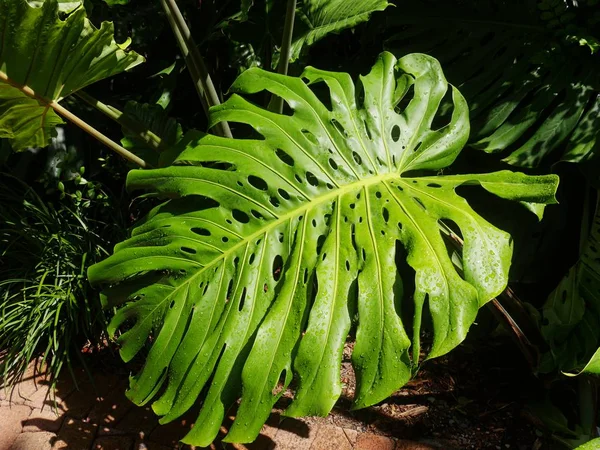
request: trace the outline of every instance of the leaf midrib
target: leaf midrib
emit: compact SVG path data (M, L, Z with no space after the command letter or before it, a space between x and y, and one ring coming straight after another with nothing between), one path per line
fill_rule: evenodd
M197 271L197 272L175 288L169 295L165 297L161 303L166 301L183 286L193 281L203 273L221 261L226 259L240 248L257 238L267 233L288 220L290 221L295 217L317 206L353 190L363 188L390 180L395 179L399 179L402 177L397 173L386 173L381 175L375 176L352 183L343 186L302 205L298 208L292 210L280 216L255 232L235 244L227 250Z

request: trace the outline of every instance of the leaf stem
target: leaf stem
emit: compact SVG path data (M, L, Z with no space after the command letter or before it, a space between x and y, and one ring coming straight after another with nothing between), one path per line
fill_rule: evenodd
M57 102L52 100L47 99L38 95L28 86L19 85L9 78L7 74L0 70L0 80L14 87L29 97L34 99L49 108L51 108L57 113L74 124L129 161L143 168L148 168L151 166L145 161L127 150L75 115L66 109Z
M183 55L205 112L208 117L210 107L218 105L221 103L207 68L201 55L191 35L191 33L179 9L175 0L160 0L173 32ZM231 131L227 122L222 121L215 126L217 133L226 137L232 137Z
M103 103L90 95L82 91L78 91L74 94L85 102L122 126L138 136L142 140L152 149L164 149L161 138L146 128L143 124L132 118L128 115L114 107Z
M292 38L295 18L296 4L296 0L288 0L281 48L277 72L283 75L287 75L288 71ZM270 107L271 111L281 114L283 111L283 100L281 97L273 95Z
M84 121L66 109L56 102L52 102L48 105L53 108L56 112L108 147L126 159L142 168L150 168L151 166L147 162L130 152Z

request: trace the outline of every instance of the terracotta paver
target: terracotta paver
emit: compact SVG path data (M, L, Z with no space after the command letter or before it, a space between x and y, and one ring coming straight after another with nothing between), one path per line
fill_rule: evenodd
M62 425L65 417L62 411L54 409L49 406L45 406L43 409L35 408L31 409L31 413L27 419L22 421L23 432L39 432L43 431L58 432Z
M20 434L15 440L9 450L51 450L56 439L56 434L42 431L43 432L25 432Z
M150 436L151 432L159 425L157 417L149 406L145 406L143 407L132 407L116 425L117 429L127 433L135 434L137 436L141 439Z
M81 420L71 418L67 418L64 423L58 434L56 443L52 449L86 450L90 449L95 437L97 429L97 425L85 422Z
M48 395L49 385L42 376L26 378L18 388L19 395L13 395L12 402L0 399L0 450L161 450L190 449L179 442L196 420L198 411L192 410L169 424L160 425L150 406L139 407L132 404L124 395L128 379L112 374L94 374L94 383L90 382L82 372L77 372L78 390L68 374L57 383L56 403ZM352 428L343 428L333 423L331 418L313 418L303 419L283 418L276 413L270 416L257 439L252 444L224 444L218 441L207 447L212 449L243 450L428 450L435 448L424 444L394 439L371 433L360 433ZM225 434L235 417L229 416L223 425L221 436Z
M0 425L0 449L5 450L9 448L22 430L22 420L30 415L31 409L24 405L12 405L2 408L0 418L1 416Z
M311 450L352 450L352 444L342 428L331 425L326 425L319 428L311 447Z
M358 436L357 441L355 448L357 450L395 450L396 444L394 440L388 437L369 433L363 433Z
M310 426L305 422L300 420L290 418L286 418L280 423L278 431L273 439L276 450L309 450L319 430L320 426L317 424Z

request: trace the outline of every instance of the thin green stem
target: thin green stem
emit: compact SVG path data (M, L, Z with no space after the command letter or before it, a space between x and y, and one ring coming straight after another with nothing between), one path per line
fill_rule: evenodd
M29 97L34 99L48 108L52 108L55 112L71 122L129 161L143 168L148 168L151 166L143 160L115 142L87 123L66 109L54 100L50 100L36 94L30 87L20 85L9 78L6 73L0 70L0 80L16 88Z
M283 36L277 73L284 75L287 75L288 71L293 31L295 18L296 4L296 0L288 0L285 21L284 25ZM281 114L283 111L283 100L281 97L273 95L270 106L270 110Z
M51 102L49 106L53 108L56 112L95 138L100 142L126 159L142 168L150 168L151 166L145 161L118 144L84 121L66 109L56 102Z
M221 103L207 68L201 55L191 35L191 33L179 9L175 0L160 0L179 46L183 55L204 109L208 118L209 108L220 104ZM231 131L227 122L221 122L214 126L219 135L227 137L232 137Z
M158 150L164 150L162 143L162 139L151 131L146 128L143 124L132 118L116 108L110 105L105 104L88 94L82 91L75 92L75 95L85 102L122 126L145 142L150 148Z

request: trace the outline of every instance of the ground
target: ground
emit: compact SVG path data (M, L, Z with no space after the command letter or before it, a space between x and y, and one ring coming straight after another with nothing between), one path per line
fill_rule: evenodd
M216 443L211 447L216 449L337 450L420 450L443 449L553 450L561 448L541 437L526 412L526 402L540 383L531 375L511 344L478 346L463 345L447 356L425 363L416 378L381 404L360 411L350 411L355 379L349 361L351 342L344 353L342 377L345 386L341 399L327 418L283 419L280 414L290 400L291 392L285 392L256 442L247 446ZM82 369L75 370L76 385L69 373L65 371L58 384L55 404L48 397L48 386L43 374L34 376L33 368L13 392L0 391L0 450L100 449L113 450L160 450L183 448L177 441L193 423L194 414L166 425L159 425L150 408L133 406L124 396L129 369L117 362L113 355L105 352L91 358L94 384Z

